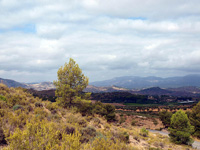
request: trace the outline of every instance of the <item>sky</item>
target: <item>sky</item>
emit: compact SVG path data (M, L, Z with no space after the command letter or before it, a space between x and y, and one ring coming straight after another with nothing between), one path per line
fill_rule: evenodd
M72 58L77 62L85 75L89 77L89 82L99 81L121 76L157 76L161 77L180 76L200 73L200 4L199 0L55 0L0 0L0 78L12 79L21 82L32 83L30 82L52 81L57 79L57 70Z

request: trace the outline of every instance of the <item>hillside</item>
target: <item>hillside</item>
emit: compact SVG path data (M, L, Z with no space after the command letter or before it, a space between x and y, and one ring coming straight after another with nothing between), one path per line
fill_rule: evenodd
M200 95L200 88L193 86L188 86L173 88L169 88L153 87L140 89L136 90L132 89L129 89L122 87L114 85L106 87L102 87L90 85L88 85L84 92L98 93L111 92L128 92L133 94L150 95L161 95L180 96L186 96L199 97ZM52 82L31 83L27 83L27 84L14 81L14 80L0 78L0 81L5 84L9 87L21 87L29 89L33 89L34 92L31 93L36 93L36 95L42 95L43 98L45 95L50 96L55 96L51 92L55 90L55 87ZM154 77L150 77L151 79L155 79Z
M145 150L153 149L157 148L165 150L171 149L180 150L188 148L191 149L191 147L187 146L176 145L170 142L167 136L163 136L153 133L148 133L148 131L132 126L127 122L120 124L118 120L110 122L106 121L105 117L97 114L87 114L83 115L79 107L67 108L63 108L56 103L52 103L48 101L41 101L41 99L34 97L30 94L25 92L26 90L19 88L9 88L2 84L0 84L0 138L0 149L6 150L10 149L14 149L18 150L23 149L62 149L76 149L87 150L91 149L98 150L102 149L109 150L118 150L120 149L129 150L133 149L138 150L144 149ZM90 106L95 106L102 107L99 103ZM89 101L82 102L89 104Z
M34 89L38 91L47 90L55 89L55 85L54 87L53 82L43 82L39 83L31 83L27 84L27 88L32 89Z
M153 88L149 88L138 91L137 93L145 95L172 95L173 92L165 89L161 89L160 87L151 87Z
M0 83L2 83L8 86L9 87L20 87L30 89L34 89L39 91L44 90L46 90L55 89L55 85L54 87L53 82L49 82L33 83L21 83L10 79L6 79L0 78Z
M0 83L2 83L8 86L9 87L19 87L28 88L28 85L23 83L17 82L13 80L0 78Z
M88 85L86 89L83 91L88 92L95 93L110 92L120 92L131 91L127 89L114 86L108 87L98 87L90 85Z
M90 83L90 85L99 86L111 86L113 85L125 88L132 89L138 89L154 87L169 88L174 88L186 86L195 86L200 87L200 75L186 75L188 76L176 77L170 77L166 78L156 77L152 76L148 77L130 76L118 77L108 80L103 81L99 81Z

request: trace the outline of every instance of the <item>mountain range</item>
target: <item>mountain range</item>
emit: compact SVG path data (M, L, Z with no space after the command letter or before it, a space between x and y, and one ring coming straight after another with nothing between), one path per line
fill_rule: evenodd
M90 83L84 91L87 92L97 93L102 92L129 92L134 94L155 95L163 95L184 96L193 96L200 95L200 75L187 75L189 76L164 78L156 77L150 76L152 77L141 77L131 76L119 77L109 80L94 82ZM5 84L9 87L21 87L29 89L38 90L36 91L50 90L55 89L55 87L52 82L30 83L23 83L17 82L13 80L0 78L0 82Z
M172 77L164 78L152 76L146 77L133 76L129 76L117 77L109 80L93 82L89 84L92 85L99 87L109 87L115 85L113 86L121 87L129 89L140 89L153 87L168 88L174 88L190 86L200 87L200 75L186 75L188 76L176 77Z

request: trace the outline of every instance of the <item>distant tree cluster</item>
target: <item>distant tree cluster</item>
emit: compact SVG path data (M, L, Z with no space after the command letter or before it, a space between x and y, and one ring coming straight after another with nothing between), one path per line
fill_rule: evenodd
M115 119L115 107L113 105L107 104L102 104L101 102L97 102L93 104L91 103L82 103L79 108L80 113L84 115L92 115L97 114L103 116L108 120L106 121L114 121Z
M170 125L172 114L172 113L166 110L164 110L159 113L159 117L165 127L168 128Z
M92 93L91 97L92 97L93 100L98 100L102 102L109 103L138 103L143 104L154 103L154 101L150 100L149 100L147 95L137 95L126 92L109 92L107 93Z

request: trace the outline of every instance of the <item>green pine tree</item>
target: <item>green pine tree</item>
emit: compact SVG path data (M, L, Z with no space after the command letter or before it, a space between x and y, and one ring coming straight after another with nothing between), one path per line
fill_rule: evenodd
M194 131L194 127L190 124L188 117L183 110L180 110L176 112L176 113L172 115L170 126L169 128L170 134L169 134L171 141L177 144L185 144L189 145L192 144L193 140L192 142L191 136L190 138L192 132Z
M88 79L82 72L82 71L76 63L72 58L70 58L69 63L65 63L65 65L60 67L57 73L58 79L57 81L54 81L54 85L56 86L56 90L55 94L57 97L57 102L58 102L64 107L71 106L72 103L76 98L81 96L83 90L87 87L88 83Z

